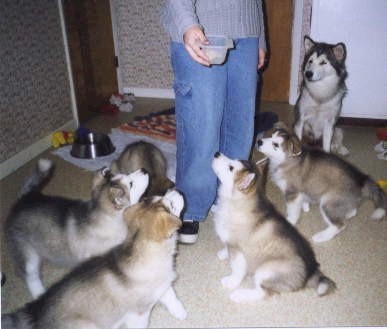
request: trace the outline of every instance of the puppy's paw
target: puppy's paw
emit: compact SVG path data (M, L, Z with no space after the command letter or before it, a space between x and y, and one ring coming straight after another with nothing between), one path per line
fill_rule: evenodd
M226 247L218 251L217 255L218 259L222 261L227 259L229 255L228 254L228 250Z
M348 149L344 146L341 146L337 148L337 153L340 155L344 156L348 156L350 153Z
M162 200L163 204L167 207L172 214L178 217L179 217L184 207L184 199L182 195L176 190L173 189L168 191L165 195Z
M386 215L386 210L381 208L379 208L375 209L375 210L371 216L371 219L375 220L379 220L383 219Z
M237 303L254 302L263 299L265 296L265 292L264 290L252 289L237 289L231 293L229 297L233 302Z
M330 240L335 236L342 230L345 228L343 226L340 230L337 226L332 225L330 226L324 230L312 236L313 241L317 243L325 242Z
M310 206L309 202L303 202L302 207L302 208L304 212L309 212L310 210Z
M299 219L299 217L298 216L288 215L287 217L287 221L294 226L296 225Z
M181 303L177 304L176 304L173 309L170 310L171 315L176 318L180 320L183 320L187 318L187 313L184 307Z
M240 285L240 280L234 276L230 275L231 276L226 276L221 279L221 283L223 287L227 289L232 290L236 288Z

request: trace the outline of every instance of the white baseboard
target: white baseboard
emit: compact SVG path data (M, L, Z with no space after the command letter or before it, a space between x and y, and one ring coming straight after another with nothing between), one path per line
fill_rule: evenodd
M128 87L124 87L123 90L124 93L133 93L136 97L157 98L174 99L175 95L173 89L148 88Z
M38 155L49 148L51 145L52 133L38 141L28 147L0 164L0 180L7 176ZM54 131L69 130L73 130L77 129L76 119L72 119L64 125L56 130Z

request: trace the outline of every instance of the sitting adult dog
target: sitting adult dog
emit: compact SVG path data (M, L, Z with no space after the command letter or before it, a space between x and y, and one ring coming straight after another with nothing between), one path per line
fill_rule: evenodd
M345 81L347 74L345 65L346 53L346 48L343 43L331 44L316 42L306 36L304 40L305 54L302 70L303 78L299 97L295 107L295 122L294 129L299 139L311 143L318 143L322 138L322 144L324 151L328 152L333 151L342 155L346 155L350 152L343 144L343 130L334 126L341 111L343 99L347 91Z

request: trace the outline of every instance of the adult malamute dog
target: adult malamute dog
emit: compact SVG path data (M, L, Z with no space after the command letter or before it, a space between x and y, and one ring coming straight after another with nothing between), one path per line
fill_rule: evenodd
M213 160L212 167L219 179L217 210L214 218L216 232L226 247L217 254L220 259L230 258L232 274L221 279L222 286L234 290L230 295L230 299L236 302L244 302L262 299L269 292L288 292L298 290L306 286L314 288L319 296L327 294L336 288L334 282L320 272L313 250L307 241L274 207L266 198L261 189L261 176L253 165L247 161L231 160L221 153L216 153ZM247 273L253 275L255 284L255 289L237 289Z
M124 216L128 231L132 232L133 236L101 256L97 256L84 262L51 287L39 298L15 313L2 316L2 328L33 329L85 329L143 327L147 326L150 313L154 305L158 302L164 304L171 314L180 320L186 318L186 312L181 302L177 299L172 284L176 277L174 269L174 258L176 246L177 230L181 225L181 221L178 217L184 205L183 197L175 190L169 190L164 197L156 197L126 209Z
M174 183L167 177L167 163L165 158L160 149L150 143L143 141L139 141L128 145L121 154L118 159L112 162L111 167L111 172L114 174L120 173L129 174L141 168L143 168L149 173L150 179L149 187L145 193L147 196L156 195L163 195L168 189L173 187Z
M342 43L334 44L319 43L306 36L304 40L305 52L305 56L302 68L303 78L300 95L295 106L296 113L294 129L299 139L315 143L322 139L323 150L327 152L333 151L343 155L349 154L349 151L342 145L343 133L340 128L334 127L341 110L343 99L347 91L345 80L347 76L347 72L345 67L346 51L346 46Z
M372 179L344 160L332 154L326 153L319 149L301 148L301 143L297 136L284 124L280 123L271 137L262 139L257 141L258 150L266 155L269 159L269 172L273 180L285 195L288 221L295 225L300 217L301 209L309 211L309 203L318 203L321 215L327 225L326 229L314 235L312 240L319 242L330 240L344 228L343 220L355 216L358 208L363 199L368 198L372 200L376 208L371 217L376 220L385 217L387 201L385 194Z
M125 208L138 202L148 185L149 179L148 175L144 170L139 170L129 175L116 175L111 177L107 169L103 169L96 173L93 180L92 199L88 201L75 200L54 196L48 196L41 193L40 189L52 172L53 167L51 161L40 158L36 171L26 182L21 190L21 196L11 210L6 223L5 230L10 252L12 252L17 272L25 280L31 295L35 298L45 291L40 278L40 269L42 261L46 261L63 266L72 266L92 256L101 254L120 243L126 238L127 230L122 215Z

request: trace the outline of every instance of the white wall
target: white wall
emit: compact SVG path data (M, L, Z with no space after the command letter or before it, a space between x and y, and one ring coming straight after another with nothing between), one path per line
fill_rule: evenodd
M348 53L346 62L348 73L347 86L349 91L343 103L342 116L349 117L368 118L387 119L387 0L313 0L313 5L311 25L311 37L317 41L332 43L345 42Z

